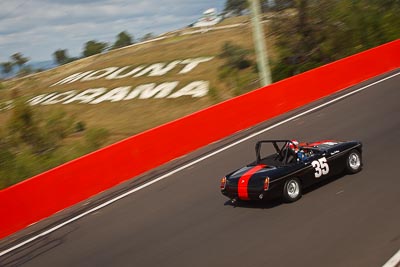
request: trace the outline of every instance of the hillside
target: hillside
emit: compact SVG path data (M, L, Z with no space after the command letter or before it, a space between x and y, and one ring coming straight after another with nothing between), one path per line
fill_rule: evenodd
M206 31L190 28L168 33L150 42L138 44L86 58L46 71L23 78L3 81L0 88L0 132L7 132L7 128L14 109L12 104L22 101L30 104L33 111L42 119L54 114L63 114L74 119L83 129L104 129L107 133L104 139L98 134L96 144L90 149L81 149L85 140L85 131L77 131L62 140L62 144L55 147L58 152L50 154L51 160L44 159L45 164L33 163L37 158L30 148L23 149L29 156L23 157L22 162L13 162L13 171L21 165L25 170L25 178L55 166L61 163L99 148L202 109L259 87L255 68L251 30L247 17L232 18L233 27L229 27L229 20L224 21L221 28ZM227 41L249 50L250 66L240 71L240 75L232 81L221 79L221 67L226 64L225 59L218 57ZM10 176L20 177L21 173ZM4 184L15 183L9 181Z
M108 129L111 134L108 144L153 127L191 113L232 97L236 94L227 84L218 79L218 68L225 63L218 56L224 43L231 42L251 50L252 46L252 38L249 23L235 28L217 30L188 35L180 35L176 33L168 36L164 39L144 44L140 44L84 59L29 77L3 83L6 89L0 90L0 97L2 104L17 97L23 97L28 100L43 94L62 93L73 90L78 93L93 88L105 88L104 93L118 87L130 87L129 92L141 85L147 85L155 83L155 87L151 88L157 90L158 85L173 82L178 82L171 94L194 82L203 82L200 86L208 87L208 91L201 97L184 96L173 98L158 98L154 96L143 100L139 96L130 100L112 102L107 100L97 104L89 104L76 101L66 104L61 101L56 104L34 105L35 109L46 112L61 108L89 126L94 125ZM101 76L111 69L121 70L121 76L136 68L145 66L143 70L123 78L110 79L105 77L96 79L90 77L69 83L55 84L74 74L100 70L95 76ZM11 111L0 112L0 122L3 126ZM249 88L256 88L258 83L252 83ZM251 76L256 77L252 68Z

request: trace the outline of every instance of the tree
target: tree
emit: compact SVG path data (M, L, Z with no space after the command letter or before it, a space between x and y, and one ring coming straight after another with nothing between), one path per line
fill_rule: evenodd
M32 68L32 67L28 65L29 66L25 66L21 67L19 71L18 72L18 76L24 76L34 73L36 70Z
M13 69L14 65L12 62L4 62L2 63L1 64L2 68L2 72L5 74L9 74Z
M18 67L20 68L26 63L29 61L29 58L25 57L20 53L16 53L12 55L11 58L12 59L14 64L19 66Z
M98 42L94 40L92 40L87 42L86 42L83 53L84 57L88 57L93 55L101 53L106 49L108 43Z
M296 0L262 0L261 3L262 8L263 12L272 11L280 11L289 8L293 8L295 5Z
M112 48L113 49L119 48L130 45L133 43L132 39L134 38L126 32L124 30L117 35L117 39L114 44Z
M150 40L156 37L154 35L153 33L146 33L141 39L142 42Z
M247 0L227 0L225 4L224 12L231 12L236 15L242 15L242 12L246 9L248 8L248 4Z
M53 58L54 56L55 61L58 65L62 65L68 62L70 59L67 54L67 50L65 49L57 49L53 54Z
M362 51L396 39L400 36L400 21L397 16L400 11L400 1L364 0L353 1L309 0L297 0L294 13L290 16L276 16L273 21L273 27L272 32L277 35L277 44L279 59L275 62L272 73L275 81L294 75Z

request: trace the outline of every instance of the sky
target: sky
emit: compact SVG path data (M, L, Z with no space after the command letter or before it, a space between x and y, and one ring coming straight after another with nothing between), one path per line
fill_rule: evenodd
M126 31L137 40L147 33L159 34L184 27L194 22L201 17L202 13L209 8L217 8L218 12L222 11L226 0L0 0L0 62L7 62L12 54L19 52L30 59L30 62L53 60L52 54L59 49L66 49L69 56L74 57L81 56L85 42L92 40L110 43L115 42L116 35L122 31Z

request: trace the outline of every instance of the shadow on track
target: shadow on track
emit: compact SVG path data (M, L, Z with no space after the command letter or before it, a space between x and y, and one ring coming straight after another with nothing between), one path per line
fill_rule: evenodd
M224 204L224 206L230 206L234 208L240 208L263 209L270 209L278 207L282 205L291 204L286 202L280 197L271 199L266 198L262 200L254 200L244 201L238 200L233 204L231 200L227 200ZM307 195L307 194L312 192L321 187L345 177L352 176L353 174L342 173L344 174L335 175L329 178L321 181L309 187L303 189L303 195ZM301 201L301 197L300 199L297 201Z
M61 229L56 233L52 235L48 235L42 238L40 238L29 244L20 249L10 253L0 258L0 266L9 267L20 266L59 246L63 244L67 238L68 235L78 229L75 225L74 227L70 226Z

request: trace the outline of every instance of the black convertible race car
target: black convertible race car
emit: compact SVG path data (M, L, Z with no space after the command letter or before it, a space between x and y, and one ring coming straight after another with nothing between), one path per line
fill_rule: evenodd
M256 161L227 175L221 179L220 187L222 194L228 197L234 202L237 200L261 200L266 198L281 196L286 202L293 202L299 199L302 194L302 189L311 185L323 179L346 172L351 174L359 172L362 167L362 143L358 141L340 141L328 140L309 143L299 143L294 140L264 140L256 143ZM264 158L261 154L267 155ZM271 146L264 146L268 144Z

